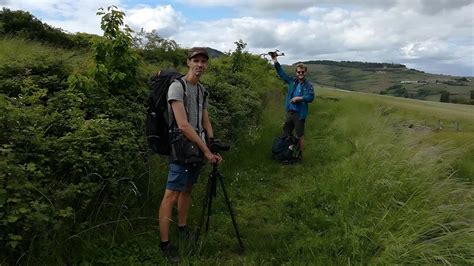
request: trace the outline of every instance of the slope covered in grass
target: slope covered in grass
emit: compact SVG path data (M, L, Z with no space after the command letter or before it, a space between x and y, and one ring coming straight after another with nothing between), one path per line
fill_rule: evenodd
M196 265L223 264L228 265L253 264L305 264L309 262L324 264L356 264L360 263L403 264L409 263L424 264L472 264L474 253L472 179L474 172L467 168L461 177L455 165L467 164L472 159L474 131L470 130L458 131L447 129L438 130L423 122L430 116L444 113L443 106L432 106L428 114L422 105L418 112L388 97L354 94L318 88L318 96L312 105L306 131L307 147L302 164L284 165L270 160L270 148L273 138L279 134L283 117L282 98L277 92L266 95L268 102L259 128L240 142L233 144L232 151L225 155L225 163L221 168L234 208L246 251L239 254L237 239L219 187L214 202L209 230L195 250L199 255L192 256L189 248L182 242L181 249L185 262ZM148 264L163 262L158 246L158 228L152 225L147 232L139 232L129 240L106 251L95 251L99 262L134 262ZM200 216L208 169L206 169L194 191L190 221L193 226L197 226ZM163 189L166 177L166 165L156 166L155 189ZM473 120L466 114L464 122L472 124Z
M443 92L449 92L449 102L469 104L471 96L471 91L474 90L474 82L472 78L426 73L419 71L389 64L364 63L360 62L347 63L330 61L329 64L323 62L313 61L307 63L308 69L307 75L310 80L326 86L336 87L345 90L366 92L380 94L385 94L394 96L419 99L439 102ZM285 66L285 69L291 74L294 70L294 66Z

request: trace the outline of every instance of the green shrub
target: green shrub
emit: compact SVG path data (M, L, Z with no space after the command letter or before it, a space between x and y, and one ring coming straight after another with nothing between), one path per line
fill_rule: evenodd
M131 223L128 217L142 213L143 202L155 202L161 191L150 191L148 182L140 178L146 173L147 154L143 129L145 113L143 103L147 94L146 78L150 73L141 73L153 60L175 64L179 62L179 68L184 69L185 51L179 47L165 54L162 50L151 50L141 55L147 59L143 65L138 52L132 49L131 31L126 27L122 30L124 14L113 7L101 13L104 36L99 38L76 38L77 42L93 44L94 52L93 63L90 69L76 69L74 63L67 61L72 55L62 51L34 48L43 51L37 56L35 52L13 59L7 53L5 58L11 58L0 63L0 176L5 177L1 180L0 197L0 223L2 227L0 262L14 263L28 260L33 263L74 264L89 251L108 244L120 235L117 230L125 233L130 229L120 226L121 221ZM232 61L229 56L211 60L211 66L205 81L211 93L209 108L216 131L222 136L235 139L242 133L250 132L256 125L262 106L261 96L269 89L282 85L275 77L274 72L264 60L240 50L239 62L243 67L232 74ZM164 161L158 160L157 165L162 166ZM153 209L158 206L152 205L145 208Z
M115 17L107 22L117 27L107 28L109 33L96 48L96 69L89 74L70 74L71 70L60 57L44 56L25 61L10 62L0 66L0 82L1 96L0 101L1 153L1 175L6 177L2 183L0 207L3 214L0 221L5 230L1 238L3 251L13 262L24 253L34 258L48 249L54 249L60 263L69 261L68 244L58 249L54 244L100 222L115 219L124 213L121 207L128 195L139 196L133 179L143 172L144 162L138 158L144 153L143 122L143 101L145 89L137 79L138 62L130 47L131 41L127 33L117 30L121 23L121 13L114 13Z

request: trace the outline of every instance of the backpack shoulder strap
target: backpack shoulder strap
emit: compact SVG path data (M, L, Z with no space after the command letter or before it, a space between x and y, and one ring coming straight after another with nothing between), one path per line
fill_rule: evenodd
M203 103L205 102L209 94L209 93L205 88L199 81L197 85L198 86L198 90L199 88L202 93L203 97Z
M186 85L183 79L183 77L178 77L180 78L175 79L179 81L182 86L184 93L186 92Z
M177 78L172 82L177 81L181 84L181 85L183 89L183 104L186 111L187 112L185 101L186 101L186 84L184 80L183 79L184 76L182 76ZM171 108L170 110L169 117L170 122L171 120L170 127L172 130L176 130L177 129L177 125L175 117L173 112ZM188 120L189 122L189 118L188 116Z

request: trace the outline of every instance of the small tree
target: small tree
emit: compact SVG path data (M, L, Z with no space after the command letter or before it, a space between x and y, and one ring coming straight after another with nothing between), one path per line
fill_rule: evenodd
M243 51L247 45L247 43L243 42L240 38L240 40L233 43L236 45L236 49L232 54L232 71L233 73L241 71L243 68L244 63L243 60L243 56L242 58Z
M125 14L115 6L109 6L106 13L101 7L97 15L102 16L101 23L101 28L104 32L104 39L96 44L96 51L95 58L96 62L95 79L103 88L108 88L109 92L115 95L122 95L129 99L134 99L142 92L132 89L137 87L137 81L136 79L138 67L138 60L136 55L132 48L132 30L123 22Z
M449 103L450 101L450 93L445 90L443 90L442 92L441 90L440 102L445 102Z
M173 40L167 39L161 37L156 30L152 30L151 32L147 32L142 29L138 32L137 32L133 39L133 44L136 48L145 50L149 50L162 49L165 51L170 51L178 49L179 45Z
M161 66L168 66L172 65L173 67L178 68L183 65L186 60L186 51L180 47L174 40L166 39L159 36L156 30L150 32L146 32L142 28L141 31L135 34L133 38L133 46L138 52L144 60L152 64L157 64Z

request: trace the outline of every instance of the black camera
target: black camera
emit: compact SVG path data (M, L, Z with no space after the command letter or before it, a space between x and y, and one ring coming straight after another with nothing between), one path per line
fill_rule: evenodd
M273 59L273 57L277 57L277 53L275 52L268 52L268 56L269 54Z
M230 145L222 142L218 139L213 139L213 138L209 140L208 145L209 148L211 152L216 153L223 151L227 151L230 149Z
M266 54L270 55L273 59L273 57L281 56L284 56L285 54L281 52L277 49L275 51L271 51Z

